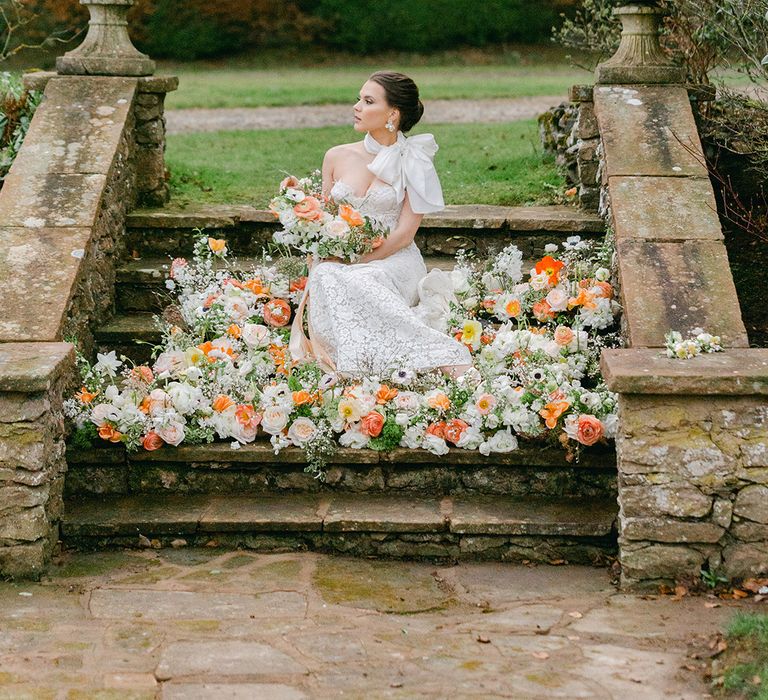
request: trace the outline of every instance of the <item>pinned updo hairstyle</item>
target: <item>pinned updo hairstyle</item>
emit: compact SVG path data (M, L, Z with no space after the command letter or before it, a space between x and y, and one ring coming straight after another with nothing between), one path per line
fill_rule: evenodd
M419 96L418 88L412 79L401 73L389 71L379 71L372 74L368 79L378 84L384 89L386 99L389 105L399 110L400 116L399 130L405 133L409 131L419 122L423 114L424 108Z

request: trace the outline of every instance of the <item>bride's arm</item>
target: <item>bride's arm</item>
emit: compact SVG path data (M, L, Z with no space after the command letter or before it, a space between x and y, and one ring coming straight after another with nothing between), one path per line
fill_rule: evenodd
M358 262L364 263L385 258L412 243L423 218L423 214L417 214L413 212L406 192L401 213L397 224L380 246L371 252L360 258Z
M332 147L325 154L322 165L322 192L327 198L329 195L334 183L333 174L335 162L335 152L336 148Z

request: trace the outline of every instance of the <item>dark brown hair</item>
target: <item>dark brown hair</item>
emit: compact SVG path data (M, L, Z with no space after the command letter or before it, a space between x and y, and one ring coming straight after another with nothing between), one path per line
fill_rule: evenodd
M424 108L419 96L418 88L412 79L401 73L389 71L377 71L370 76L369 80L381 85L385 92L385 96L389 105L400 110L400 120L399 129L403 132L407 132L415 126L422 117Z

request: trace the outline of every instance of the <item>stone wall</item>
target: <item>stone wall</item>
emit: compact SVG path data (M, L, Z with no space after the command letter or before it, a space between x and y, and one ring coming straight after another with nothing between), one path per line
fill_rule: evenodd
M74 354L70 345L65 343L0 343L0 576L23 577L38 577L43 571L57 540L63 505L64 474L66 470L62 398L74 369Z
M616 444L619 457L620 553L624 586L650 585L682 578L698 578L702 569L736 578L768 574L768 350L754 349L700 357L688 362L665 358L655 350L609 350L603 356L603 370L610 388L621 393L620 410L621 430Z

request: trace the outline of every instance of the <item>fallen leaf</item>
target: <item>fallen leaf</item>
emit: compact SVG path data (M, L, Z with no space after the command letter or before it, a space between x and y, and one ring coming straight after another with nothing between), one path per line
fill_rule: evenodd
M679 584L675 586L674 590L674 594L672 598L673 601L678 601L685 597L689 592L687 587Z
M712 608L717 608L721 607L721 604L717 602L705 602L704 605L705 608L714 609Z
M697 666L690 664L685 664L680 667L682 668L689 671L696 672L699 670Z
M393 688L399 688L403 687L403 683L398 681L399 682L394 682L390 683L390 687Z
M187 541L183 539L174 539L171 543L171 547L175 549L182 548L186 546L187 546Z
M740 589L733 589L732 595L734 599L742 599L748 597L749 594L745 591Z
M569 616L576 619L580 619L584 616L581 612L577 611L573 611L568 613Z
M532 656L537 659L544 660L549 658L549 653L544 651L541 651L537 652L532 652Z
M567 563L565 559L554 559L556 560L551 560L549 561L550 565L559 566L559 565L563 565Z
M764 578L760 579L751 578L743 581L741 588L754 593L758 593L761 587L768 586L768 579Z
M487 637L482 635L478 635L476 639L476 641L482 644L486 644L490 643L491 639Z

